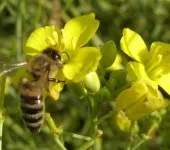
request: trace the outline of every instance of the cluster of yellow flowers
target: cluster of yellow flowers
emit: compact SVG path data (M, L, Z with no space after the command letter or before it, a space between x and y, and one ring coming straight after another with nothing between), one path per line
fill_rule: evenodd
M168 94L170 94L170 44L159 42L153 42L149 51L147 47L139 34L127 28L123 30L123 34L120 42L121 46L121 50L130 57L132 58L132 61L128 62L125 68L127 72L127 76L126 78L129 83L131 83L131 87L122 91L116 98L116 107L118 114L118 118L123 118L129 120L135 120L139 119L144 115L162 109L169 105L169 103L159 90L158 87L160 87ZM85 81L85 85L88 84L92 89L97 88L97 91L100 87L100 83L95 72L96 71L102 57L102 53L101 53L99 48L94 47L90 46L84 46L91 38L97 30L99 26L99 21L95 19L94 13L90 13L90 14L82 16L76 17L67 22L63 29L60 30L59 28L52 26L48 26L37 29L31 34L26 43L25 48L25 54L33 56L37 55L43 52L43 50L49 47L53 47L61 56L64 63L63 67L55 78L64 80L67 82L78 82ZM61 91L63 86L55 85L50 87L51 91L50 95L56 99L56 91ZM67 52L68 57L64 56Z

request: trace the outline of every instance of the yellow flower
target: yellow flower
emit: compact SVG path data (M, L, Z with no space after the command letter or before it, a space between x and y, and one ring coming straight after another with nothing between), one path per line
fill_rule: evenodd
M74 82L78 82L82 80L87 74L96 70L100 59L101 57L100 51L95 47L83 47L91 38L98 28L99 24L99 21L95 19L95 17L94 13L90 13L90 14L82 16L76 17L67 22L63 29L61 30L58 28L54 26L48 26L37 29L32 33L31 34L26 43L25 50L24 50L27 56L28 55L34 56L39 54L43 52L46 48L51 47L55 49L61 56L64 63L63 67L56 78L64 78L64 80L70 80Z
M143 82L136 82L132 84L132 87L121 92L117 98L116 99L116 105L117 111L127 117L131 120L136 120L141 118L141 117L154 111L156 111L166 107L169 103L169 102L165 100L159 91L160 90L155 89L150 85Z
M128 73L127 79L132 82L132 86L126 90L122 91L116 99L116 105L118 112L122 112L128 119L133 120L139 119L143 116L150 113L164 108L169 105L169 102L163 97L161 93L158 89L158 86L162 87L170 95L170 71L168 68L170 64L170 45L165 43L157 42L152 43L151 47L149 52L143 40L140 35L133 31L127 28L123 30L123 35L121 39L121 47L124 53L125 53L130 57L135 60L127 63L126 69Z
M130 78L131 76L132 81L136 81L140 79L148 83L148 82L154 86L158 86L158 85L163 89L169 94L170 94L170 68L169 70L170 64L170 44L168 44L160 42L156 42L152 43L150 50L149 52L146 46L146 45L140 35L139 35L135 32L127 28L123 30L123 35L121 41L121 47L124 53L126 53L129 57L133 58L136 62L129 62L127 66L127 68Z

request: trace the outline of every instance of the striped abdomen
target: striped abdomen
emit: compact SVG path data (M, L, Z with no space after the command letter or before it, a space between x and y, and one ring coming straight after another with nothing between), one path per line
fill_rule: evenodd
M42 125L43 125L44 119L44 105L43 96L40 88L34 86L30 81L29 84L22 84L22 89L20 91L21 103L21 107L23 115L23 119L28 129L32 132L39 132Z

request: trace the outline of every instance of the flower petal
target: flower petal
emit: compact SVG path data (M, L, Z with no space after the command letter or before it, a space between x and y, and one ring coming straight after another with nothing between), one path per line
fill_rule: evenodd
M53 84L55 83L50 83L49 86L49 91L48 95L54 100L58 100L59 98L60 93L62 90L64 86L64 84L63 83L59 83L55 84L57 83Z
M157 60L157 56L162 56L162 59L161 64L170 64L170 44L165 43L161 42L154 42L154 44L153 42L151 46L150 53L151 57L156 57L155 61Z
M147 96L146 98L142 100L141 98L138 102L138 103L135 104L130 107L132 108L127 109L126 114L127 115L129 119L134 120L139 119L144 115L151 113L155 111L157 111L164 108L168 106L169 102L165 100L164 99L161 94L158 90L158 89L156 90L149 86L147 86L148 90Z
M161 88L163 88L169 95L170 93L170 68L170 44L168 44L160 42L153 42L151 46L150 54L152 58L152 66L150 66L154 69L150 71L149 74L150 77L157 82L158 86L159 84Z
M40 28L37 29L33 32L31 34L26 43L24 51L27 55L37 55L35 54L40 53L45 49L50 46L55 46L55 44L57 44L61 39L61 34L59 29L54 26L48 26Z
M159 89L153 89L151 85L143 83L144 82L135 82L132 86L131 88L127 89L120 93L116 100L116 106L119 112L121 109L129 119L132 120L140 119L142 116L158 110L166 107L167 105L168 107L168 102L166 101L158 90Z
M117 115L116 116L116 124L121 131L129 132L131 125L132 121L127 118L129 117L126 117L123 111L119 111Z
M166 91L164 92L167 92L170 96L170 72L169 74L163 75L159 78L158 78L156 82L157 82L160 87L164 90Z
M127 28L123 30L123 35L121 39L121 49L129 56L137 61L144 63L147 60L148 52L146 45L140 35L133 31Z
M140 82L135 82L132 86L132 87L121 92L117 98L116 99L116 106L118 110L123 110L129 108L127 107L131 107L131 105L140 99L146 98L146 97L148 90L144 83Z
M90 13L90 14L82 16L76 17L70 20L65 26L63 30L63 39L65 46L66 50L71 50L78 49L87 43L96 31L97 30L99 25L99 21L95 19L95 15L94 13Z
M84 47L80 49L79 49L66 65L64 65L63 72L64 76L69 80L73 80L74 82L78 82L82 80L89 72L92 72L96 70L99 63L100 58L101 60L101 55L99 50L97 48L93 47Z
M137 81L141 81L151 85L155 88L157 88L157 84L149 78L146 72L143 64L136 62L129 62L126 67L126 68L128 72L128 76L129 80L133 81L133 82Z

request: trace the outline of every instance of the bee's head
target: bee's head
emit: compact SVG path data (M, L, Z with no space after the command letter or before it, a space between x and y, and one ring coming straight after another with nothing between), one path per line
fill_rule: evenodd
M61 57L57 52L55 49L49 47L49 48L46 49L42 52L51 58L55 61L56 61L56 65L59 67L62 67L62 64Z

